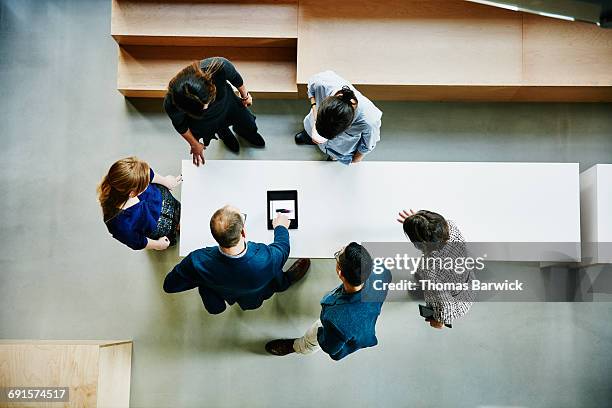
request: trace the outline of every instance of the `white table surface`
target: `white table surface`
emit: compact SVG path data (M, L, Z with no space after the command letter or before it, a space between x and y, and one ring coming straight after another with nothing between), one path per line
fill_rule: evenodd
M612 164L597 164L580 174L582 239L583 248L583 260L586 264L607 263L612 263Z
M397 212L403 208L424 209L435 211L455 222L467 240L473 242L529 242L576 243L570 251L559 246L559 252L544 251L524 259L511 254L498 255L499 260L555 261L569 257L576 260L580 258L580 235L579 168L577 163L387 162L363 162L356 165L344 166L333 162L315 161L207 160L205 166L195 167L188 159L182 162L183 181L181 195L182 202L180 255L184 256L197 248L216 245L209 230L209 220L214 211L226 204L235 206L248 215L246 227L248 241L270 243L274 234L266 226L268 190L298 190L299 228L291 231L291 257L332 258L334 252L350 241L365 242L407 242L401 226L396 220Z

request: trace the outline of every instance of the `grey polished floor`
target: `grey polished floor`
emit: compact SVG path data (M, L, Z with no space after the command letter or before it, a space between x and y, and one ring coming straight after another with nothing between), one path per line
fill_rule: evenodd
M0 338L95 339L134 338L132 407L286 407L290 406L375 407L605 407L612 397L612 303L494 303L474 305L472 312L451 330L436 331L425 325L417 315L416 302L386 304L379 323L379 345L336 363L322 353L308 357L271 358L263 354L263 343L272 337L300 335L317 316L319 297L337 283L332 261L316 261L306 281L270 300L258 311L243 312L234 307L219 316L207 316L196 293L165 295L160 288L165 273L178 261L177 252L133 252L114 241L105 230L95 196L95 186L109 165L118 158L135 153L163 173L178 173L180 159L187 158L187 148L160 109L159 101L126 101L115 89L116 45L110 36L110 0L2 0L0 10L0 74L2 97L0 103L0 175L4 192L0 214ZM582 170L595 163L612 162L612 106L608 104L480 104L379 102L384 113L382 142L368 160L485 161L547 161L580 162ZM308 106L302 101L255 101L254 110L269 146L263 150L244 149L238 158L320 160L316 149L295 146L291 138ZM217 143L207 151L207 158L237 158ZM511 274L514 267L541 273L535 265L496 265L498 273Z

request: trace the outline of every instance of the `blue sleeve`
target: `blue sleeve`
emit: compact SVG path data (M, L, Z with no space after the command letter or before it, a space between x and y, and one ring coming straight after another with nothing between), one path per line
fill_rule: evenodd
M318 342L322 350L326 352L333 360L338 360L342 357L337 356L344 347L347 341L347 340L334 324L327 320L321 320L322 326L318 330L317 336Z
M308 79L307 88L307 92L308 98L315 97L316 91L319 86L321 86L320 81L320 73L318 74L313 75Z
M198 290L204 306L207 311L211 314L219 314L223 312L226 308L226 304L224 299L220 296L213 290L207 287L203 286L199 286Z
M152 183L153 179L155 175L155 174L152 168L150 168L150 183Z
M358 145L357 150L361 153L365 155L374 150L378 140L380 139L380 127L376 125L381 123L379 122L374 125L370 125L362 132L360 141Z
M166 293L176 293L192 289L198 286L198 284L195 279L196 273L197 273L194 267L192 259L192 253L174 267L172 271L167 274L163 284L163 288Z
M170 94L168 93L165 97L163 105L165 111L169 117L176 131L181 135L188 131L189 129L187 122L187 115L182 111L176 107L172 101Z
M148 243L147 237L142 233L138 231L132 230L128 230L125 228L111 228L111 233L113 237L122 243L134 250L140 250L145 249Z
M287 260L289 256L290 252L290 242L289 233L288 229L283 226L277 226L274 230L274 242L269 245L270 252L273 258L273 262L281 268Z

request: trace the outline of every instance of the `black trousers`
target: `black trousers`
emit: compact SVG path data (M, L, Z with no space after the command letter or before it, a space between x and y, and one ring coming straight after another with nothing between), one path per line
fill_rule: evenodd
M191 129L194 136L198 139L202 139L205 146L208 146L212 139L218 139L215 135L219 130L232 126L235 133L242 137L248 141L252 141L253 138L257 133L256 117L248 108L244 107L241 101L235 94L231 93L226 97L231 99L227 103L227 107L225 112L214 119L210 120L204 119Z

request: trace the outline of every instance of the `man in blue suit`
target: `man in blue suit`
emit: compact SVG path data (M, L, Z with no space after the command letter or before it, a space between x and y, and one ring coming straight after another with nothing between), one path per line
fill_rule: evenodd
M226 206L214 212L210 222L210 229L219 246L203 248L194 251L185 258L166 276L163 287L165 292L174 293L189 290L197 287L206 310L212 314L218 314L226 310L226 304L231 305L237 303L244 311L259 308L263 302L277 292L282 292L305 275L310 265L310 259L299 259L284 273L282 268L290 254L290 242L288 228L290 221L285 215L280 214L273 220L274 234L274 242L269 245L247 241L245 227L246 215L241 213L237 208Z
M334 360L339 360L360 349L374 346L378 343L375 333L376 322L387 294L387 285L382 285L381 282L390 282L391 278L389 271L385 270L380 274L372 275L373 263L371 256L365 248L355 242L351 243L335 254L336 260L336 272L342 284L324 296L321 302L322 309L319 320L311 326L303 337L295 339L279 339L268 342L265 347L267 352L274 355L282 356L296 352L300 354L309 354L321 349L325 352ZM382 281L377 285L373 283L377 280Z

